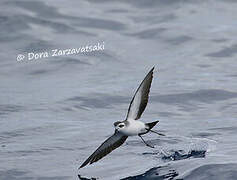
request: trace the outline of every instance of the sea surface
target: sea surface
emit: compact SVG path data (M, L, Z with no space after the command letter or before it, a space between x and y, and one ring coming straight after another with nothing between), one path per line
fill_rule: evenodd
M104 0L100 1L94 0L0 0L0 7L0 180L86 180L90 179L113 180L237 180L237 0L124 0L116 1ZM129 137L123 145L98 162L78 170L83 161L107 138L114 133L113 122L125 119L129 103L136 89L146 74L155 65L149 103L141 119L144 122L160 121L154 129L167 135L163 137L148 133L144 139L156 147L153 149L145 146L139 137ZM104 50L69 55L51 56L28 60L26 54L48 52L54 49L61 50L99 44L104 43Z

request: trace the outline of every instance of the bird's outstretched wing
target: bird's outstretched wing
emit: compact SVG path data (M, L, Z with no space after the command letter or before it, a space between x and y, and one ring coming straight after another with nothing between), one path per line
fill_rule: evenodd
M115 133L99 146L95 152L79 167L81 168L85 166L89 163L91 164L99 160L111 152L115 149L122 145L124 143L128 136L124 136L124 135L116 131L115 132Z
M127 115L126 120L132 119L136 120L140 118L142 114L145 109L148 102L149 94L152 81L153 75L153 73L154 67L153 67L141 83L132 99L132 100L130 103Z

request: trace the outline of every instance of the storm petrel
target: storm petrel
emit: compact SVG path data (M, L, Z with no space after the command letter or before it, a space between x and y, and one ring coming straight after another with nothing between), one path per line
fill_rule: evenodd
M138 135L142 140L145 144L145 145L149 147L154 148L155 147L149 144L143 139L142 135L147 134L145 133L151 132L164 136L164 135L153 130L150 130L160 121L156 121L149 123L142 123L144 122L138 120L141 116L146 107L148 102L149 94L150 89L153 76L153 73L154 67L153 67L146 76L136 91L135 94L132 99L129 106L128 111L126 118L126 120L122 121L118 121L114 123L115 130L114 134L110 137L97 148L96 151L79 167L81 168L87 165L88 163L91 164L99 160L123 144L129 136L134 136Z

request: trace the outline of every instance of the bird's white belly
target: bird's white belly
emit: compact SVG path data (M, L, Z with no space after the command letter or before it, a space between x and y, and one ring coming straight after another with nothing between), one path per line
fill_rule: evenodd
M145 123L141 122L142 121L131 120L130 122L129 120L129 125L126 127L120 130L120 132L127 136L133 136L137 135L141 133L143 133L147 131L145 128Z

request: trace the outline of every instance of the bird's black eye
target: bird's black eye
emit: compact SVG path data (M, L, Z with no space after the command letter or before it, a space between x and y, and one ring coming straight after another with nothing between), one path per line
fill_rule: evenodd
M119 127L120 128L124 127L124 124L120 124Z

